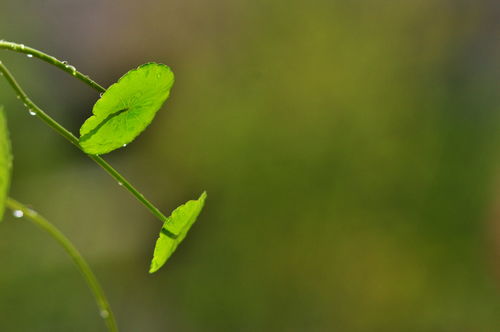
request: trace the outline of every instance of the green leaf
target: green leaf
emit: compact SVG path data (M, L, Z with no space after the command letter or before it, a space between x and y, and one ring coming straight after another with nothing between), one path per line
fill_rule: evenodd
M175 209L165 222L160 233L158 240L157 240L149 273L153 273L159 270L163 266L185 237L190 228L196 220L202 209L207 195L204 191L198 200L191 200Z
M105 154L132 142L152 121L156 113L167 99L174 81L174 74L167 65L154 63L148 63L130 71L120 78L118 82L112 85L108 89L96 103L93 108L93 116L87 119L80 129L80 136L79 143L86 154Z
M5 113L2 106L0 109L0 222L3 218L5 207L6 201L10 185L11 172L12 168L12 160L11 147L9 135Z

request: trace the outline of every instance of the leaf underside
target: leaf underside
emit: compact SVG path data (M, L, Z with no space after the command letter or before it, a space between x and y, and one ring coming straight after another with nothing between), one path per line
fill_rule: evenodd
M3 218L5 209L5 205L10 185L11 172L12 168L12 160L11 147L6 117L3 107L0 107L0 222Z
M105 154L132 142L151 122L156 114L168 97L174 81L174 75L168 66L156 63L147 63L127 73L119 79L117 83L111 85L94 106L92 111L93 115L85 121L80 130L80 136L79 143L86 154Z
M204 191L198 200L191 200L175 209L165 222L157 240L149 273L153 273L159 270L163 266L185 237L187 233L196 220L204 205L207 195ZM171 235L175 235L175 238Z

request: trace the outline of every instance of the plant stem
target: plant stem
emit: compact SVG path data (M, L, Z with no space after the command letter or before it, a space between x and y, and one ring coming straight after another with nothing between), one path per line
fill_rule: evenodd
M102 168L116 180L117 180L119 185L124 187L130 192L145 206L150 210L150 212L163 222L167 220L166 216L139 192L117 171L108 163L101 157L97 155L86 155L93 160ZM177 236L171 233L169 237L176 238Z
M0 75L4 76L9 84L17 94L17 98L21 100L30 111L35 113L38 117L54 130L85 153L81 147L78 138L61 125L55 120L47 114L31 100L17 82L13 76L3 63L0 60ZM97 155L86 155L93 160L119 183L124 187L155 216L163 222L167 221L167 217L149 201L117 171L101 157ZM176 236L172 233L170 237L175 238Z
M74 66L69 65L67 62L58 60L54 57L33 48L20 44L8 41L0 40L0 49L4 49L26 54L31 57L35 57L40 59L46 62L59 68L68 73L87 84L99 92L104 92L106 89L101 86L97 83L92 80L87 76L77 71Z
M58 242L73 260L95 297L96 303L100 311L100 315L105 321L108 331L113 332L117 332L118 330L115 318L108 301L96 277L88 264L80 253L66 236L58 229L46 219L35 211L31 209L11 198L8 198L6 204L8 208L14 211L22 211L23 215L49 234L52 238Z

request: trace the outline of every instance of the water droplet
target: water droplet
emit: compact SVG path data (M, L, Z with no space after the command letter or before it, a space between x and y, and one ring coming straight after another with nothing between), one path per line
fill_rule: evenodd
M37 113L34 111L30 109L29 108L29 113L31 116L35 116Z
M99 95L99 97L102 97L103 95L102 91Z
M120 186L123 186L123 183L122 182L118 182L119 187Z
M122 147L126 147L127 145L128 144L123 144Z
M69 64L68 63L68 61L60 61L65 65Z
M109 317L109 312L106 310L104 309L100 311L100 314L101 318L105 319Z
M71 70L72 74L72 75L76 75L76 68L74 66L70 65L66 65L66 68L70 70Z
M19 47L22 51L23 50L25 49L25 45L24 44L20 44Z
M27 54L28 59L29 58L32 58L33 56L33 54Z
M21 218L25 215L24 214L22 210L15 210L12 212L14 217L17 218Z

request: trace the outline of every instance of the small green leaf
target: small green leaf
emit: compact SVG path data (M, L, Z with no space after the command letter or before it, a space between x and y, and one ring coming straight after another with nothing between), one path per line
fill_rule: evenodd
M96 103L93 108L93 116L87 119L80 129L80 136L79 143L86 154L105 154L132 142L152 121L156 113L167 99L174 81L174 74L167 65L154 63L148 63L130 71L120 78L118 82L112 85L108 89Z
M0 109L0 222L3 218L5 209L5 205L10 185L11 172L12 168L12 160L11 147L9 135L5 113L2 106Z
M179 244L185 237L190 228L196 220L202 209L207 195L204 191L198 200L191 200L175 209L165 222L163 226L156 244L152 261L149 273L154 273L162 267L176 249Z

